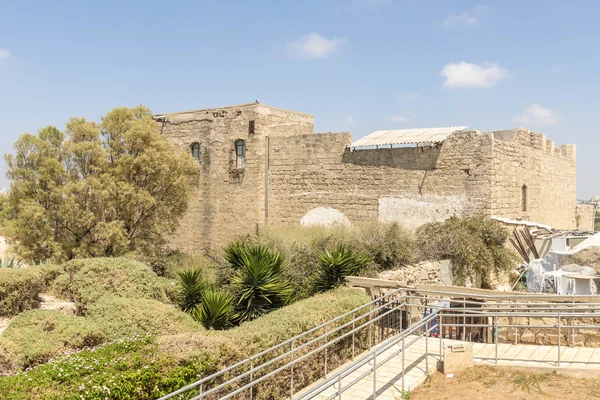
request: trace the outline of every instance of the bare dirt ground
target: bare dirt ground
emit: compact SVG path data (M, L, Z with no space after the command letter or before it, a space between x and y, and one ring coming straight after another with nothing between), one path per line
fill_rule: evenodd
M515 371L506 371L496 370L490 367L481 366L466 370L457 374L452 378L446 378L442 373L436 373L429 378L410 395L410 400L466 400L485 399L504 400L525 399L529 400L548 399L577 400L600 399L600 381L589 379L578 379L551 373L545 374L527 373Z

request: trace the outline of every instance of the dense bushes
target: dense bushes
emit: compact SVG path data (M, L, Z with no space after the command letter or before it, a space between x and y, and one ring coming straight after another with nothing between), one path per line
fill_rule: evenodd
M25 268L0 268L0 316L13 316L18 314L23 311L34 308L38 305L39 301L38 295L59 272L59 267L49 265L47 266Z
M61 297L70 299L74 301L79 314L84 314L88 306L102 296L108 294L128 298L139 298L152 299L164 302L169 302L165 293L165 281L158 277L145 265L140 262L125 258L97 258L89 259L74 260L65 264L65 272L54 281L54 292Z
M174 334L202 330L196 322L188 315L179 311L176 307L155 300L147 299L125 298L106 294L93 303L86 311L86 319L99 324L104 335L112 339L128 337L148 333L160 335L165 334Z
M451 218L443 222L432 223L424 225L417 230L416 235L417 250L419 258L423 260L434 260L451 259L453 266L454 279L459 284L464 284L467 279L474 279L477 274L482 277L482 284L485 288L490 284L489 280L493 275L509 271L515 267L516 260L514 254L505 246L509 233L501 224L483 216L477 216L468 218Z
M344 313L365 303L369 299L362 291L353 289L339 289L301 301L230 330L222 332L211 331L164 336L122 340L92 351L87 350L38 367L26 373L9 377L0 378L0 394L3 399L45 398L74 399L80 396L90 399L153 399L180 388L193 381L223 368ZM289 389L281 387L280 381L268 382L262 387L264 399L268 392L273 394L272 398L280 398L276 394ZM296 367L295 373L298 380L316 371L313 364L305 363ZM0 363L2 363L2 349L0 341Z
M16 363L24 368L46 362L51 358L69 351L95 346L105 341L107 336L101 329L99 324L94 321L78 317L65 315L61 312L50 310L30 310L21 314L7 327L1 338L11 343L14 348L18 349Z

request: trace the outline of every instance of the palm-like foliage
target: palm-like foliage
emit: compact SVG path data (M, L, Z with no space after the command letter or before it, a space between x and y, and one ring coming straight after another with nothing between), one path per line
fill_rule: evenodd
M212 289L206 289L202 295L202 303L194 314L194 318L200 322L206 329L210 329L221 330L226 329L232 326L232 322L234 318L234 299L232 295L223 291Z
M319 255L319 267L316 278L316 287L318 291L327 291L341 284L346 276L353 275L357 273L362 268L368 265L370 260L354 253L344 245L340 244L332 250L327 250Z
M182 311L193 314L202 302L203 293L205 289L207 289L207 284L203 279L200 270L190 270L186 271L179 272L179 290L177 302Z
M2 257L1 259L0 257L0 268L20 268L22 263L20 259L6 257Z
M232 287L236 293L237 301L238 320L242 322L254 319L284 305L287 301L291 292L291 287L282 277L285 259L278 253L264 246L258 245L245 245L235 249L238 259L238 270L232 280Z

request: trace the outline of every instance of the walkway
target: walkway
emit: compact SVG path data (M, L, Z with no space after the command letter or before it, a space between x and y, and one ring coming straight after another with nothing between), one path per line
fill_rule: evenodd
M558 346L498 344L498 361L497 365L527 368L548 368L553 370L568 369L592 369L600 371L600 348L572 347L561 347L561 367L557 367ZM378 368L376 372L376 391L378 400L402 400L402 355L397 356ZM421 338L406 350L405 363L404 391L414 391L427 377L425 354L425 339ZM373 399L373 374L370 373L342 393L342 400ZM493 344L473 343L474 364L494 366L496 346ZM429 357L429 373L435 372L437 363L439 359L439 339L429 337L428 341ZM370 365L365 365L342 380L342 386L346 386L370 369ZM337 392L337 382L334 387L329 388L314 398L321 400L327 399ZM302 399L304 393L308 392L313 385L294 395L294 399ZM462 343L456 340L444 339L443 344ZM389 349L380 359L384 359L397 349ZM349 365L349 363L331 372L329 376L335 376L336 372Z

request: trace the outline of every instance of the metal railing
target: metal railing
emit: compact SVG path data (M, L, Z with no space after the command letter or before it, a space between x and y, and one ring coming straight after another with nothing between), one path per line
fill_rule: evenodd
M405 382L405 355L408 348L422 338L425 338L425 353L426 371L429 371L429 353L428 338L435 327L430 325L437 319L437 311L425 317L417 323L412 325L401 333L382 343L359 359L336 373L335 375L325 380L301 395L301 399L312 399L321 394L326 390L333 387L336 390L328 396L327 399L341 399L344 392L368 376L372 374L373 390L373 398L377 397L377 369L401 354L401 368L402 372L401 381L402 392L404 392L406 387ZM366 365L370 367L346 384L342 384L343 380ZM377 358L386 355L383 359Z
M469 293L456 300L457 293L438 291L419 291L420 295L410 295L408 288L400 288L315 327L160 398L159 400L174 398L198 399L229 398L252 399L265 396L261 386L276 379L276 387L288 386L288 390L279 391L275 397L293 397L297 390L324 379L307 392L302 394L302 398L311 398L334 386L336 392L328 398L342 398L344 392L359 380L372 373L375 397L377 390L376 377L378 368L398 355L402 356L402 390L404 390L404 356L407 349L419 340L425 340L425 362L429 364L429 342L432 336L438 337L439 351L436 355L441 362L444 339L473 339L466 331L488 329L492 332L486 338L496 345L494 357L486 357L498 363L498 342L509 328L514 330L516 339L518 329L558 329L558 347L556 363L560 366L561 338L564 329L571 329L573 337L576 329L600 329L598 325L574 324L579 319L600 318L600 303L566 303L532 302L536 296L526 296L530 302L514 301L507 303L505 295L491 296L485 300L469 300ZM503 323L503 318L552 318L557 320L555 325L535 324ZM371 366L361 376L342 386L342 380L365 365ZM332 370L343 365L350 360L355 362L331 374ZM396 347L392 354L382 359L382 354ZM461 331L461 335L454 336L450 331L455 328ZM358 360L354 361L357 354L363 354ZM513 300L525 300L520 295ZM566 317L571 323L562 322ZM319 369L315 363L323 364ZM455 307L448 308L449 303Z
M357 351L363 352L382 340L394 335L402 330L402 318L401 311L405 296L401 293L402 289L398 289L350 311L325 323L315 327L281 343L190 384L159 399L163 400L182 397L194 399L213 398L227 399L232 397L253 399L257 385L285 371L289 372L290 398L296 390L294 368L301 362L317 356L323 360L323 376L326 377L332 366L337 366L355 358ZM335 357L328 350L337 345ZM195 391L196 395L190 398L190 393ZM339 354L346 356L340 359Z

